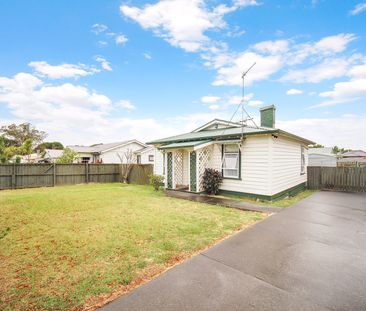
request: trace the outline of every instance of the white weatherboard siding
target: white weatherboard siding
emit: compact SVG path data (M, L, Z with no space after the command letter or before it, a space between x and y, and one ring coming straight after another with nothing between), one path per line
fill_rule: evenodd
M271 195L270 190L269 156L270 148L270 136L265 136L251 136L246 138L241 148L241 179L228 179L224 178L220 189L230 191L266 195ZM213 153L210 166L221 171L221 145L214 145Z
M277 138L271 138L271 168L272 166L271 175L271 195L273 195L307 181L307 170L308 154L307 146L305 146L305 174L301 174L301 145L299 142L284 138L279 137Z
M162 152L156 148L153 148L154 154L154 174L159 175L163 175L164 171L164 157Z
M140 154L141 158L141 163L139 164L152 164L153 166L155 157L155 152L153 148L151 148L151 149L145 152L141 152ZM149 156L152 155L153 157L153 161L149 161Z
M337 160L335 156L333 156L322 154L309 154L308 159L309 157L309 166L317 166L336 167L337 165Z
M123 146L107 151L102 152L100 156L100 159L102 159L103 163L121 163L121 161L118 155L123 156L123 161L126 162L125 153L127 150L131 150L133 152L142 148L143 147L139 144L133 142Z

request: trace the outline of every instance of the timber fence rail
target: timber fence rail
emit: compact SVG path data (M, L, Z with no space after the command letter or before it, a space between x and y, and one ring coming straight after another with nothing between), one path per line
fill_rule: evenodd
M366 167L308 167L307 177L308 175L307 188L315 190L333 190L355 192L366 192Z
M124 164L2 164L0 167L0 190L7 189L14 189L40 187L50 187L58 185L66 185L86 183L108 183L122 181L120 176L121 168ZM134 164L129 175L129 182L135 184L148 184L149 180L148 176L153 173L153 166L149 164L144 165L140 164Z

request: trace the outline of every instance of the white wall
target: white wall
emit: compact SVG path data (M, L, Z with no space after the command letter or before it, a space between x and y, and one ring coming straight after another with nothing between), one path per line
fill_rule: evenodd
M309 157L309 166L317 166L336 167L337 165L337 160L335 156L324 155L320 154L309 154L308 159Z
M262 135L260 136L248 136L241 147L241 179L228 179L224 178L220 189L224 190L264 195L273 195L307 181L306 169L305 167L305 174L301 175L301 143L281 137L275 138L270 135ZM215 145L214 146L210 167L214 168L221 171L221 145ZM305 163L307 167L307 148L305 145Z
M154 154L154 174L161 175L163 175L164 170L164 166L163 153L155 147L153 148Z
M117 154L119 154L124 157L123 158L124 162L126 162L126 158L125 158L124 154L128 149L132 151L133 152L142 148L143 146L134 142L131 143L126 145L109 151L103 152L101 153L100 158L100 160L101 158L103 163L121 163L121 161ZM136 157L134 157L134 162L136 162Z
M305 174L301 174L301 145L299 142L281 137L276 138L271 138L271 168L272 166L271 175L271 195L275 194L290 188L307 181L307 177L308 153L307 146L305 146Z
M139 164L150 164L154 165L155 159L155 153L154 148L152 148L147 151L142 153L140 153L141 159L141 163ZM153 157L153 161L149 161L149 156L152 155Z
M270 136L249 136L244 142L241 148L241 180L235 179L224 179L220 189L224 190L257 194L266 195L270 195L269 164L269 154ZM221 171L221 145L214 144L213 155L210 166Z

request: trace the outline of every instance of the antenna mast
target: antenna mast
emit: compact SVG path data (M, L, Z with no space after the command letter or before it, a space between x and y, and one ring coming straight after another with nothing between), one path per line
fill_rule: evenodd
M245 102L245 77L248 73L256 64L256 62L254 62L242 75L242 97L241 101L239 105L241 108L241 114L242 132L242 138L243 140L244 123L245 121L250 120L251 120L256 128L258 128L257 124L255 122L251 116L249 115L244 106ZM247 116L247 119L244 121L244 112Z

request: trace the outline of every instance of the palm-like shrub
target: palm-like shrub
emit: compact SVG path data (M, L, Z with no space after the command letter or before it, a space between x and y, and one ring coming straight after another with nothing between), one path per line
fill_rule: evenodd
M205 190L208 194L218 194L220 185L221 185L222 181L222 177L221 173L217 170L209 168L206 168L203 177L203 186Z

